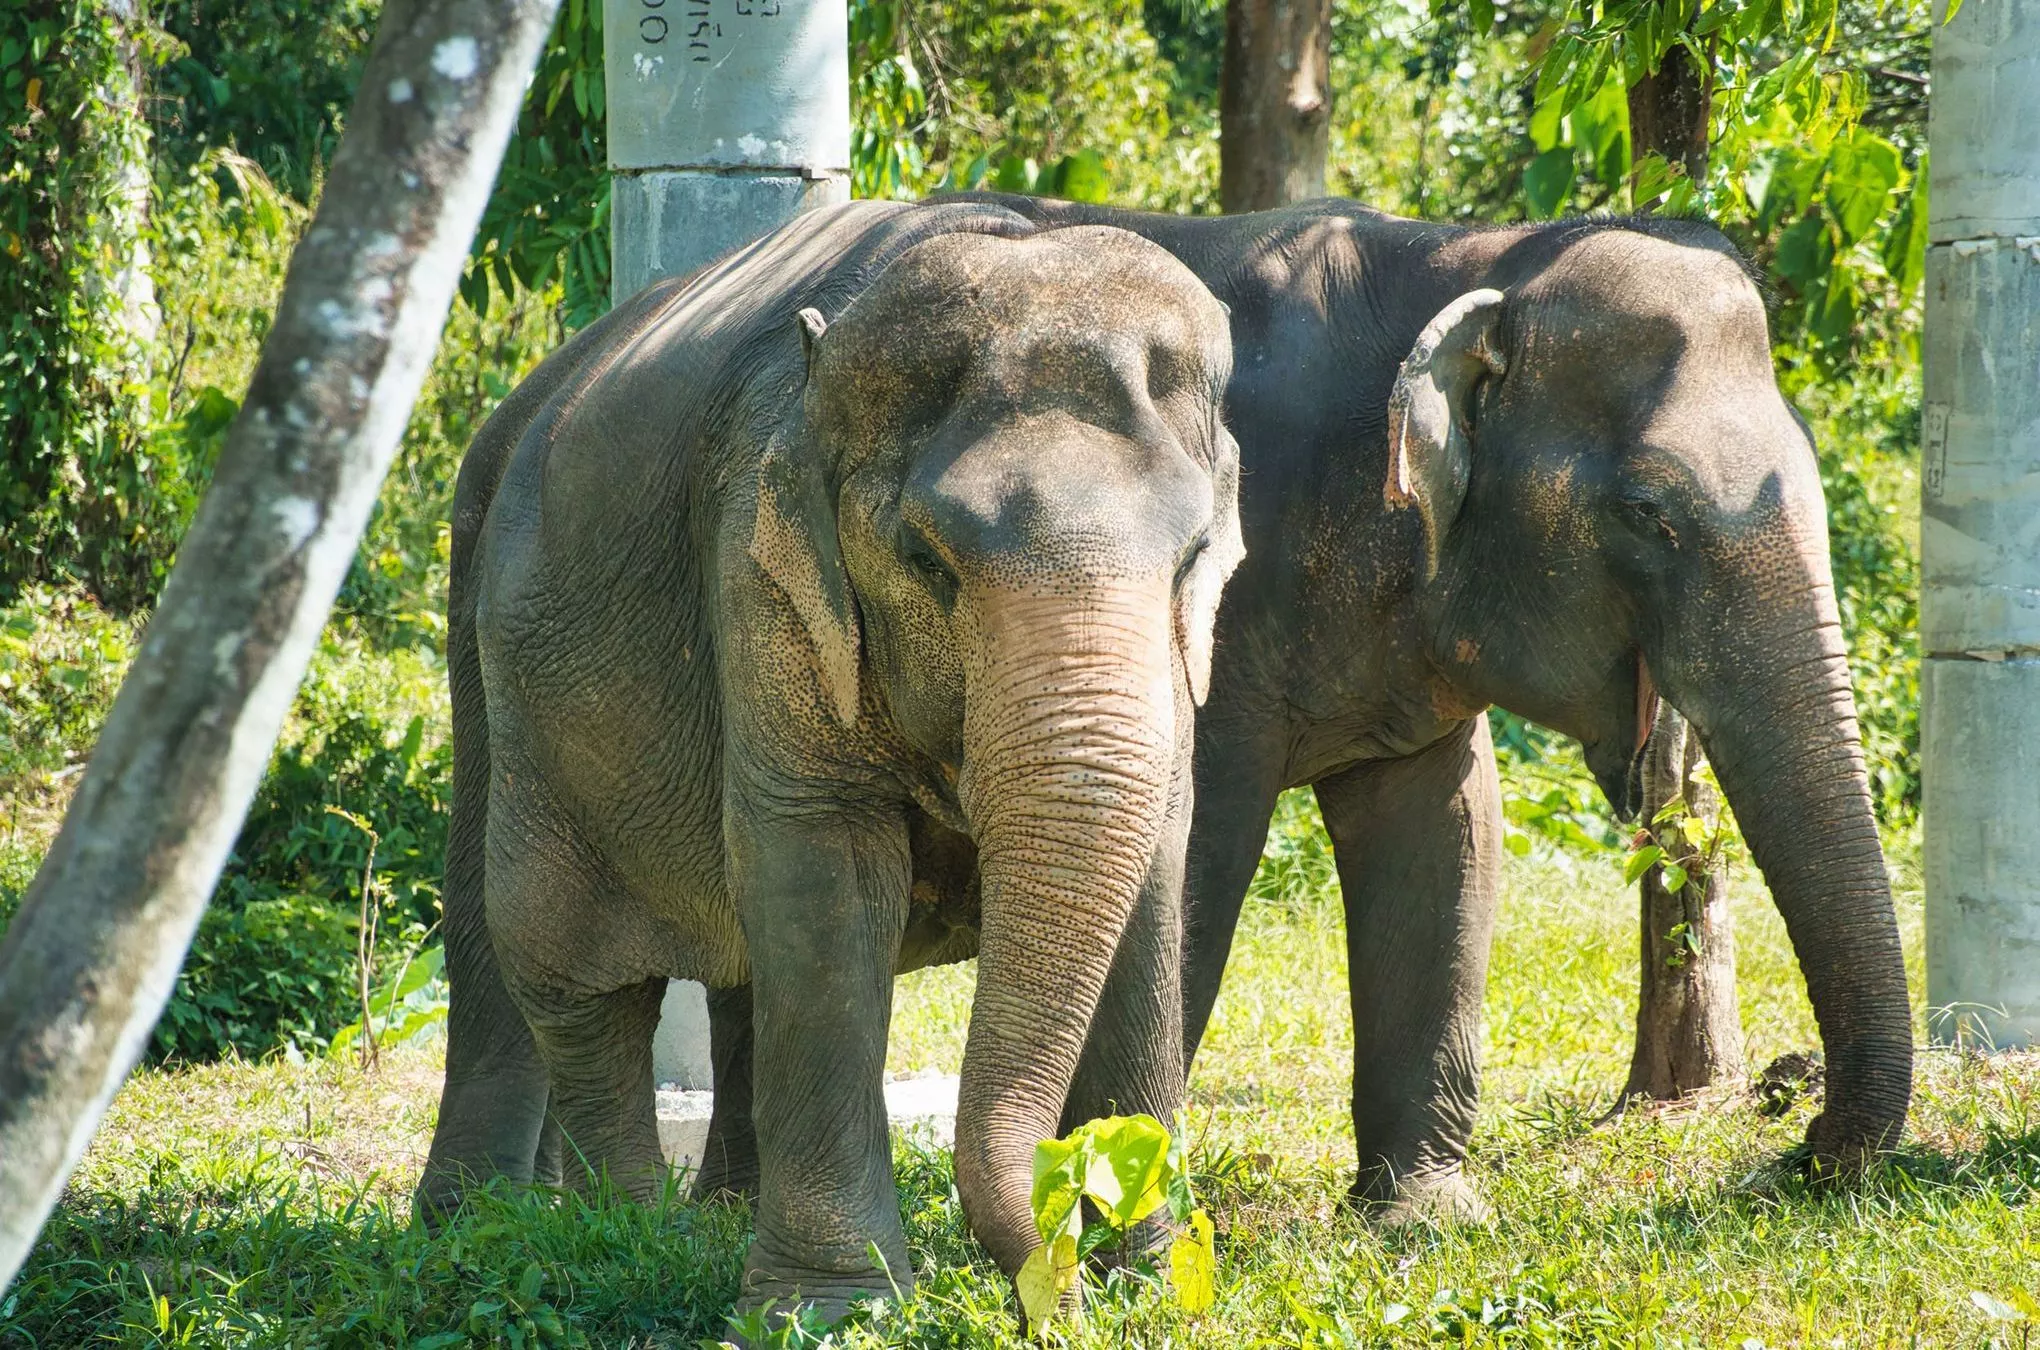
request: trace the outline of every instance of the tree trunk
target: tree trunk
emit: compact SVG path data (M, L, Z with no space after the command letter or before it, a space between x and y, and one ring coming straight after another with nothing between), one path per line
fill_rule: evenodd
M1661 868L1650 868L1640 883L1642 962L1636 1035L1631 1068L1623 1098L1674 1099L1743 1073L1741 1033L1736 1001L1732 926L1727 906L1727 872L1717 857L1694 859L1688 884L1678 895L1665 892ZM1655 152L1699 183L1707 176L1713 71L1680 45L1672 46L1659 67L1627 90L1633 169ZM1705 760L1696 736L1676 712L1665 706L1646 748L1644 824L1648 828L1668 802L1682 797L1694 813L1711 822L1719 812L1717 795L1694 777ZM1671 859L1689 854L1674 825L1660 844Z
M1739 1078L1744 1072L1726 868L1682 833L1684 814L1691 814L1710 834L1720 822L1720 795L1697 775L1704 763L1698 737L1676 712L1665 706L1647 746L1644 770L1644 818L1666 858L1687 870L1687 881L1676 893L1666 890L1663 866L1651 867L1641 880L1641 977L1636 1042L1623 1099L1673 1100L1718 1082ZM1675 799L1683 799L1688 812L1661 825L1652 825L1660 809Z
M273 330L136 662L112 710L65 823L0 947L0 1288L13 1276L160 1012L354 550L433 353L470 242L555 6L555 0L391 0L384 16L317 215L294 256Z
M1332 0L1228 0L1225 46L1221 72L1221 201L1224 212L1262 210L1325 194L1330 109L1329 60Z
M1667 51L1657 72L1647 74L1627 90L1633 168L1653 151L1683 170L1697 184L1706 178L1709 155L1708 137L1713 81L1711 63L1699 63L1685 47L1676 44Z

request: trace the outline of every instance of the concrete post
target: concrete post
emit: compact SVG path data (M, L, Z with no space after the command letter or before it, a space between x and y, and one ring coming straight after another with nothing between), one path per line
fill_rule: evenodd
M2040 0L1970 0L1943 26L1947 0L1936 0L1932 74L1930 220L1924 345L1922 674L1928 993L1935 1039L2004 1047L2040 1043L2040 131Z
M849 200L850 135L846 0L604 0L606 95L612 190L612 301L620 301L659 278L690 273L778 227L806 209ZM705 1000L700 986L676 981L669 990L653 1053L658 1081L696 1090L711 1087Z

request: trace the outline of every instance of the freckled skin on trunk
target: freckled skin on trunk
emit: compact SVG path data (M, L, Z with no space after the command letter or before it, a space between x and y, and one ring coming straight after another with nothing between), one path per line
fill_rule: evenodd
M956 1156L958 1186L974 1231L1010 1275L1039 1243L1029 1205L1034 1147L1054 1133L1108 969L1162 831L1173 757L1174 663L1162 600L1151 586L1113 588L1075 605L1060 595L991 594L977 611L977 646L969 665L965 731L967 775L960 794L979 838L984 898L978 979L959 1095Z

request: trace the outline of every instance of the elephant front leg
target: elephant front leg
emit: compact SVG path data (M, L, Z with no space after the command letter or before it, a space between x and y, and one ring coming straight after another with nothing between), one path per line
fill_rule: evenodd
M1501 837L1499 787L1487 721L1480 716L1461 733L1406 759L1361 765L1315 785L1335 854L1345 902L1355 1049L1352 1107L1359 1167L1351 1198L1393 1222L1422 1213L1479 1218L1486 1209L1462 1174L1478 1104L1480 1015L1496 907Z
M711 1044L713 1106L701 1167L693 1182L693 1198L708 1199L723 1194L755 1199L759 1189L759 1151L753 1112L753 1028L751 987L746 986L708 991L707 999Z
M882 1082L894 968L905 921L911 872L904 819L879 808L866 815L824 803L790 803L779 793L765 807L741 804L734 793L727 828L732 882L750 955L753 1104L760 1167L755 1237L744 1272L740 1309L810 1305L826 1318L840 1317L856 1299L909 1293L914 1285L894 1185Z

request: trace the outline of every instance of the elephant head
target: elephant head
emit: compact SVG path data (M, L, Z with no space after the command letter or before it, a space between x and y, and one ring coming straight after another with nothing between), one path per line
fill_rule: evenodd
M803 430L764 465L754 554L796 600L833 716L846 726L880 724L938 789L920 800L976 840L982 888L979 974L963 1068L956 1151L958 1185L975 1232L1009 1272L1039 1244L1028 1205L1034 1145L1052 1135L1123 927L1154 862L1184 791L1193 705L1204 697L1219 590L1243 552L1236 510L1237 448L1218 418L1231 354L1224 308L1167 252L1128 233L1086 226L1015 239L956 233L915 245L837 314L801 313L808 355Z
M1808 1136L1819 1156L1844 1160L1896 1140L1909 1106L1912 1043L1904 967L1862 756L1829 558L1823 496L1810 434L1775 384L1763 300L1725 238L1697 223L1632 223L1539 230L1500 255L1480 288L1445 305L1405 359L1391 396L1388 505L1414 507L1423 529L1419 584L1430 660L1455 699L1499 704L1579 738L1604 794L1626 820L1640 805L1640 753L1661 693L1696 726L1788 927L1829 1054L1828 1104Z

